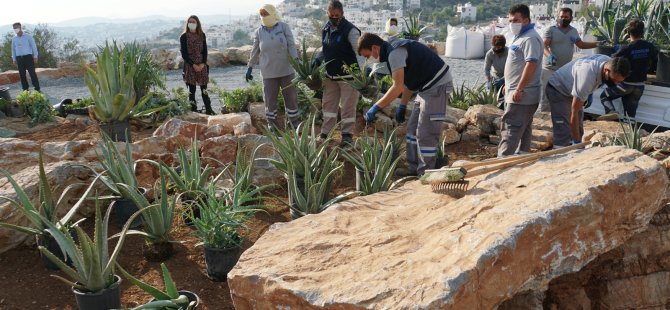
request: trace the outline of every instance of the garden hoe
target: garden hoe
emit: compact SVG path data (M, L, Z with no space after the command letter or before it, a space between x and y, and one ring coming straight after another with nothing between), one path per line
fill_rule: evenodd
M533 161L553 155L565 153L569 151L585 147L591 143L587 141L569 146L548 151L529 154L485 161L474 163L465 164L459 167L452 167L430 170L426 170L425 174L420 178L422 184L430 184L433 191L439 193L446 194L458 197L463 196L468 189L469 181L464 179L489 173L498 170ZM487 167L469 171L469 169L485 166Z

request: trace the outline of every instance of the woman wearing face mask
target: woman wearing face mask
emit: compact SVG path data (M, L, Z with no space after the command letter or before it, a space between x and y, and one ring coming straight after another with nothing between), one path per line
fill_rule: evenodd
M384 36L386 40L389 40L396 37L400 35L401 31L401 29L398 25L398 20L395 18L390 18L386 23Z
M188 18L184 33L180 36L181 54L184 61L183 78L189 90L189 99L192 111L197 111L197 106L195 97L196 87L200 86L206 114L211 115L215 114L211 107L211 101L208 95L207 90L209 68L207 64L207 49L206 38L199 20L197 16L193 15Z
M259 65L263 81L263 90L266 109L266 116L270 129L278 129L277 114L277 99L281 88L284 100L286 112L291 124L295 129L300 122L298 110L296 88L290 84L296 74L288 61L288 57L298 58L293 35L289 26L285 23L280 21L280 16L274 5L264 4L259 11L261 26L255 30L253 45L245 78L247 82L253 79L252 70L253 65Z

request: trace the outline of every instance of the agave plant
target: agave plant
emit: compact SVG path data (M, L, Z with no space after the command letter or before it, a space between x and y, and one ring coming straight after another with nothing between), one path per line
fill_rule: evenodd
M85 165L81 165L87 168L97 175L104 184L117 196L125 198L131 198L123 195L117 184L125 184L129 187L138 189L138 182L135 173L135 162L132 157L131 145L126 141L123 154L114 142L103 134L103 139L99 143L101 153L96 152L99 162L103 169L103 173L98 173L93 167Z
M151 51L134 40L133 42L124 45L123 50L124 62L127 64L131 64L134 68L133 82L135 91L138 97L143 97L143 95L147 93L150 87L155 86L161 89L165 89L165 76L160 66L154 60Z
M135 63L126 63L127 51L120 48L114 41L112 45L107 43L96 55L97 67L94 71L88 64L83 64L86 70L84 77L85 82L93 98L95 104L93 110L96 119L104 123L119 121L123 121L131 117L143 117L166 108L160 107L151 110L143 109L143 106L149 101L149 96L146 96L137 102L137 95L135 90L136 68Z
M315 118L312 114L309 119L301 124L295 132L291 130L279 130L277 134L271 134L266 131L265 134L271 141L275 149L281 160L269 158L258 159L261 160L267 160L280 171L287 175L294 173L299 177L304 177L304 171L307 169L313 171L322 165L322 162L327 151L327 144L333 139L329 136L326 140L321 143L317 142L318 133L316 131Z
M117 263L118 268L126 279L147 293L154 297L154 299L148 303L132 309L134 310L145 309L164 309L187 310L194 309L198 302L196 296L193 301L182 291L178 291L175 283L169 271L163 262L161 264L161 268L165 290L166 291L162 291L158 288L150 285L134 277L125 270ZM195 294L188 292L194 296Z
M363 97L373 100L376 100L378 95L381 88L380 83L375 76L375 72L366 73L366 71L359 68L358 64L352 64L351 66L344 64L343 68L345 72L353 77L351 80L345 80L350 86L360 92ZM367 64L367 61L363 66L364 68Z
M142 195L137 189L125 184L116 184L124 197L129 197L136 205L141 210L147 210L141 214L143 226L143 231L131 231L130 234L138 234L143 236L149 245L156 246L167 245L172 242L170 235L172 228L174 213L175 215L176 199L174 196L169 196L167 192L167 184L165 174L160 169L160 189L158 203L153 204L149 202L145 195Z
M633 120L626 115L624 121L620 123L622 130L622 134L617 136L613 141L613 145L619 145L624 146L628 148L637 150L642 152L652 141L651 139L647 139L643 141L642 136L642 128L645 123L639 123ZM651 132L650 136L654 134L659 127L658 126Z
M180 147L177 153L180 166L179 169L160 164L160 168L170 179L177 191L193 199L205 192L208 183L216 183L224 173L225 169L217 175L213 176L214 169L207 165L203 167L201 158L198 150L197 139L192 139L190 148L187 152L183 146Z
M498 103L498 94L494 88L487 88L486 83L484 83L475 88L467 89L466 94L466 101L471 105L491 105L496 106Z
M449 105L458 109L467 110L470 106L468 102L468 95L470 92L469 88L465 84L463 81L460 87L454 87L449 101Z
M195 230L195 235L202 241L198 244L201 244L208 248L224 249L228 249L241 246L242 238L239 232L240 229L245 227L245 222L252 217L254 213L260 211L260 205L255 204L257 200L256 196L268 186L253 189L249 191L241 190L243 186L242 182L238 181L233 188L224 190L223 195L219 196L214 185L208 186L208 190L205 196L200 198L197 203L200 211L200 217L192 219Z
M115 283L114 266L125 240L130 224L134 218L140 215L143 210L136 212L126 224L118 235L119 239L110 255L107 238L109 218L113 208L108 208L103 219L98 200L96 200L95 227L93 240L79 227L75 227L78 239L78 244L69 233L64 233L55 225L43 217L43 222L48 226L47 230L53 237L72 262L72 268L44 247L38 246L39 250L57 265L65 274L68 279L57 275L51 275L80 291L93 293L98 292L110 287ZM38 212L32 211L37 216L42 217Z
M317 53L308 54L307 49L307 45L305 40L303 37L301 48L301 52L298 59L295 59L289 55L288 60L295 71L297 75L292 82L294 86L299 83L303 83L311 89L314 90L319 90L322 86L322 79L327 63L317 63L315 54Z
M410 13L407 19L403 19L407 30L405 33L405 37L409 39L418 40L422 34L427 28L427 26L421 27L420 25L420 21L421 11L417 15Z
M603 2L597 18L592 11L587 11L590 19L586 26L585 32L588 32L589 28L593 28L595 36L607 41L614 45L618 44L624 40L624 32L630 12L623 3L613 0L603 0Z
M39 204L34 204L23 188L15 181L7 170L0 169L0 173L4 175L12 185L17 196L18 200L15 200L6 196L0 196L0 198L10 202L14 206L29 220L31 227L25 226L21 226L0 222L0 227L11 229L28 234L40 236L48 235L47 230L50 224L62 231L68 231L71 225L70 221L81 206L93 188L99 177L96 177L85 192L63 217L59 219L57 217L57 207L62 203L68 192L74 188L85 184L72 184L65 188L58 200L55 200L53 191L47 179L43 159L43 153L40 149L39 156Z
M385 132L384 139L380 140L377 136L376 131L374 136L360 137L355 144L356 147L349 151L344 151L342 154L347 160L353 164L359 174L357 188L365 195L371 194L392 189L398 184L407 179L404 178L392 183L392 179L395 169L400 158L398 155L401 142L399 144L395 136L396 129Z

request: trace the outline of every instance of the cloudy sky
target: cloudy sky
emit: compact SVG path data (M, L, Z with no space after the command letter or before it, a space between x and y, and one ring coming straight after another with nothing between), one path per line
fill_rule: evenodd
M243 15L252 14L264 3L278 4L281 0L149 0L35 0L29 1L9 0L3 2L0 12L0 24L4 25L19 21L23 23L54 23L82 17L133 18L151 15L160 15L174 17L187 17L192 14L199 15L218 15L222 14Z

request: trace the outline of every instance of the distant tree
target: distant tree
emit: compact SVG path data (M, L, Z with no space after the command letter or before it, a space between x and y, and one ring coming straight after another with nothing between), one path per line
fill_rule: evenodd
M233 36L233 40L231 41L229 45L232 46L238 46L249 45L253 43L248 33L240 29L239 29L234 32Z
M80 62L83 56L83 51L79 43L80 43L78 39L70 38L65 40L65 42L62 46L61 51L61 60L69 62L73 62L76 63Z
M56 54L59 46L58 42L59 42L58 36L56 32L46 24L38 24L28 33L31 33L35 41L39 55L38 67L46 68L57 67L57 61Z
M13 63L11 56L11 41L15 34L9 32L4 35L2 40L2 44L0 47L0 71L15 70L16 66Z

